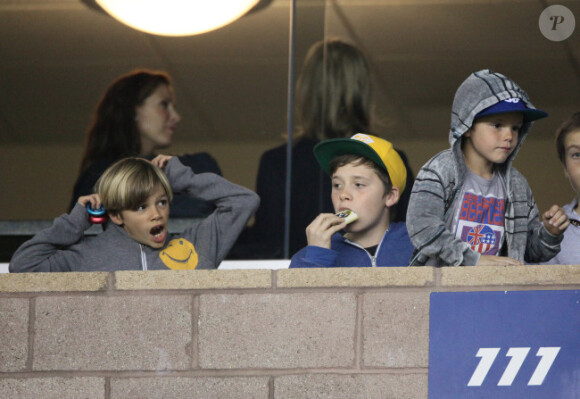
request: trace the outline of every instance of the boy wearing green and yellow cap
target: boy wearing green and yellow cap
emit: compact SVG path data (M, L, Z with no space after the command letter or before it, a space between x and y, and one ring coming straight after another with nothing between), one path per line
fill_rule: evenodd
M308 246L302 249L292 257L290 268L309 267L355 267L386 266L407 266L414 249L409 238L405 223L390 223L390 208L396 204L405 187L406 177L406 167L391 143L376 136L359 133L347 139L332 139L321 142L314 149L315 157L332 180L331 198L336 214L326 213L318 215L306 230ZM340 217L353 212L355 217Z

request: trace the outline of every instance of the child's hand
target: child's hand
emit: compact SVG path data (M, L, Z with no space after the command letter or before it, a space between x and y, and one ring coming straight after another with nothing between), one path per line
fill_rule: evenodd
M481 255L479 261L477 262L477 266L517 266L524 264L520 261L512 258L501 256L485 255Z
M94 194L79 197L77 202L83 206L86 207L89 202L90 204L93 209L97 209L101 207L102 203L99 194Z
M553 205L551 208L542 215L542 219L545 227L552 235L559 235L563 233L566 229L570 223L565 211L557 205Z
M151 161L152 164L162 169L164 168L172 157L172 156L167 155L159 154L152 160Z
M347 224L345 219L329 213L324 213L317 216L310 225L307 226L306 231L308 245L316 246L330 249L331 245L331 239L332 235L344 228Z

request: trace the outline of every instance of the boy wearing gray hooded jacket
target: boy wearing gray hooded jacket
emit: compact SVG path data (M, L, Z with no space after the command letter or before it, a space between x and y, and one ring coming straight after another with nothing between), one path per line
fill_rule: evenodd
M243 228L259 204L259 197L250 190L232 183L213 173L195 174L190 168L183 165L176 156L159 155L151 161L139 158L125 158L110 166L97 182L96 193L80 197L71 212L56 218L52 226L40 232L20 247L12 257L9 267L10 272L51 272L86 271L215 269L227 254ZM194 221L181 234L171 235L168 230L170 203L174 191L215 203L216 208L212 214L203 219ZM106 208L109 220L103 232L94 236L85 236L84 232L90 225L87 205L96 210L102 205Z
M567 216L559 206L555 205L542 215L542 222L530 188L525 178L511 164L526 137L533 121L548 116L545 112L535 109L526 93L508 77L490 70L483 70L471 74L459 87L454 97L449 138L451 148L436 155L425 164L418 174L411 194L407 217L407 226L410 238L416 249L410 265L452 266L467 265L515 265L545 261L553 257L559 252L563 234L569 223Z

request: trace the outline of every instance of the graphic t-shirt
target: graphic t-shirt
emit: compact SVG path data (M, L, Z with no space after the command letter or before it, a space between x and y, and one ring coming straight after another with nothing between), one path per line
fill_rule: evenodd
M498 255L503 243L505 230L504 224L506 188L505 183L499 174L495 173L491 179L486 179L468 170L460 198L456 203L455 216L450 221L449 230L455 233L456 237L469 244L472 250L479 252L484 255Z

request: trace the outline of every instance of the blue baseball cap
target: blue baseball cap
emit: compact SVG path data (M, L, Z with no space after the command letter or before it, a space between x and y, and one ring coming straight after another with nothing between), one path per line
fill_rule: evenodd
M522 99L518 98L508 98L510 99L503 100L485 109L476 115L475 119L483 116L497 114L515 112L519 112L523 113L525 123L531 122L548 116L548 113L534 108L528 108Z

